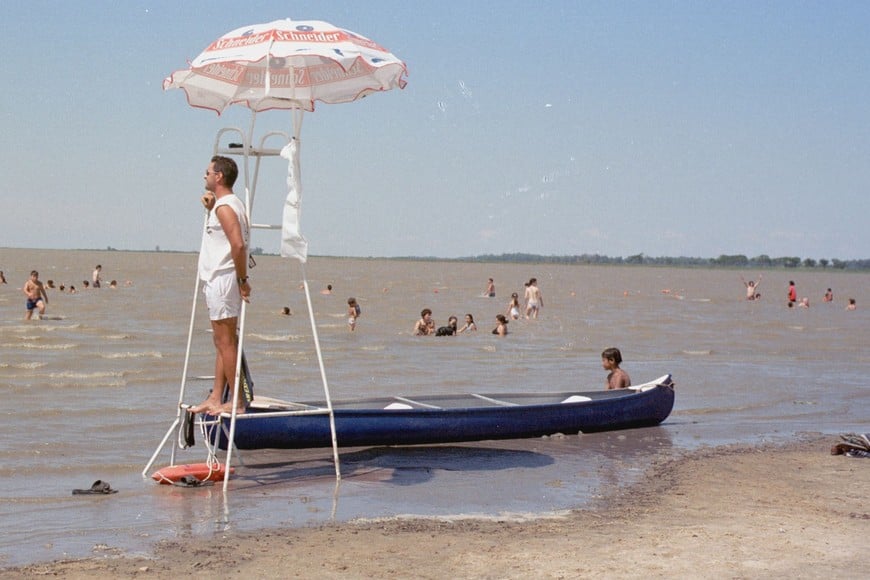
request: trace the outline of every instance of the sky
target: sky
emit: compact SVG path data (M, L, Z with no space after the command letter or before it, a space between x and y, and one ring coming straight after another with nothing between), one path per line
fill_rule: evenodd
M0 184L0 247L197 251L201 237L203 177L219 128L249 126L249 111L232 107L222 115L188 106L182 91L162 91L162 80L198 55L213 40L239 26L285 18L328 21L376 40L408 64L408 86L344 105L321 105L304 117L301 138L303 197L301 225L312 255L457 257L509 253L716 257L721 255L853 259L870 258L870 4L864 2L740 1L609 2L429 1L124 1L57 2L13 0L2 3L0 145L6 169ZM286 162L276 158L263 160L253 214L256 223L281 223ZM257 116L257 131L291 131L291 113L274 111ZM251 245L277 254L280 234L258 231Z

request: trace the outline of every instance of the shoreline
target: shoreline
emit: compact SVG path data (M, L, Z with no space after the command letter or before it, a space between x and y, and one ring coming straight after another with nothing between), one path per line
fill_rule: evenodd
M816 434L784 445L736 445L694 451L653 465L638 482L611 491L591 507L573 510L564 516L512 521L496 518L391 518L297 528L237 532L159 542L147 557L119 556L48 562L0 569L0 578L45 575L86 578L103 575L120 578L185 574L195 577L329 577L473 578L598 576L628 578L713 576L717 577L861 578L870 563L865 537L870 521L870 460L829 455L835 438Z

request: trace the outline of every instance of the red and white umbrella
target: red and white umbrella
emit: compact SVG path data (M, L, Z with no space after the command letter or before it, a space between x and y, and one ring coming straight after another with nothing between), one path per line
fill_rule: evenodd
M307 242L299 231L299 215L302 190L299 167L301 117L304 111L314 111L316 100L328 104L351 102L373 93L406 87L407 66L390 52L368 38L322 21L297 21L287 19L238 28L220 37L191 62L188 69L177 71L164 80L163 90L178 88L184 91L191 106L213 110L219 113L234 103L249 108L253 114L272 109L294 110L294 138L280 154L288 160L288 193L284 211L281 254L305 262L307 255Z
M285 19L236 29L217 39L190 63L190 68L176 72L164 80L163 89L179 88L185 91L190 105L222 112L230 104L241 104L256 112L272 109L300 109L313 112L316 101L333 104L354 101L371 93L405 87L407 70L404 63L387 50L368 38L322 21L296 21Z

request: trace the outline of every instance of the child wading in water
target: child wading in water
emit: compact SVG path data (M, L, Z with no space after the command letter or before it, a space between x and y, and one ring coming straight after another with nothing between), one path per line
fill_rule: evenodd
M629 375L619 367L622 361L622 357L618 348L607 348L602 353L602 366L605 370L610 371L607 377L607 390L626 388L632 384Z
M361 309L354 297L350 297L347 302L348 306L348 310L347 312L348 318L347 322L350 331L354 331L357 319L361 314Z

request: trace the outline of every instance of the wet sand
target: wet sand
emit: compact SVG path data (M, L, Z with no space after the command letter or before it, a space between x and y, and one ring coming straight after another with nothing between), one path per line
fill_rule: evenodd
M68 578L114 577L130 578L175 576L237 578L386 578L560 578L583 577L630 578L687 578L702 575L712 578L865 578L870 562L866 543L870 522L870 460L829 455L836 438L827 435L778 447L735 446L694 452L680 459L658 462L637 485L614 491L593 508L574 511L563 517L525 521L466 519L394 519L224 535L220 537L162 542L149 557L105 556L95 559L55 562L1 570L1 578L59 575Z

